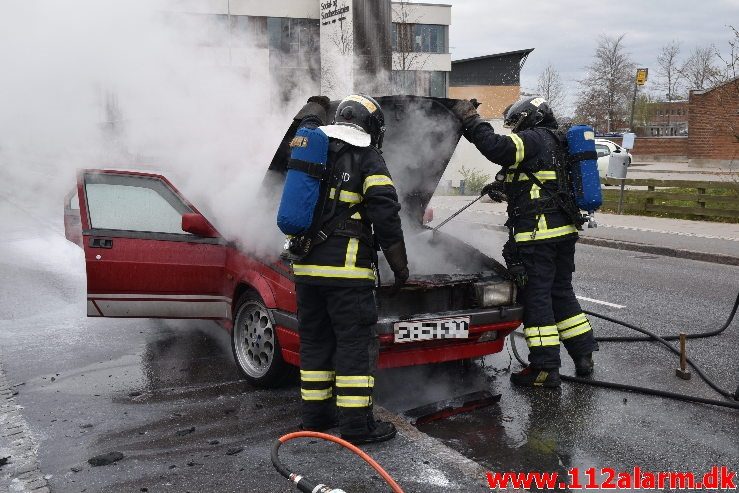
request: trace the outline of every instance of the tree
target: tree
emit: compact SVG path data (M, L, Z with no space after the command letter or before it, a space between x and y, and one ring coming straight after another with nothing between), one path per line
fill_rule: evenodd
M559 114L564 104L566 97L565 89L558 71L550 62L545 68L539 76L537 88L538 94L545 98L556 114Z
M624 34L617 37L601 36L593 58L592 64L588 66L585 78L579 82L582 89L582 95L576 106L576 114L579 121L587 122L597 129L604 129L609 132L613 128L627 127L628 123L635 70L635 65L626 51L623 44Z
M681 93L683 78L679 61L680 50L680 43L677 41L672 41L662 47L660 52L657 57L657 64L658 87L663 90L667 101L671 101L682 98L683 94Z
M707 46L703 47L695 47L690 56L680 69L680 74L687 80L688 89L693 90L701 90L709 88L716 78L720 75L720 71L716 64L716 50L714 46Z

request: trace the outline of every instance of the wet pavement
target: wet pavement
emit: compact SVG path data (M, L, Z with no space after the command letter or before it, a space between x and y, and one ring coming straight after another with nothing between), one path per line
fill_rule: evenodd
M273 470L268 458L273 439L295 429L299 402L296 385L274 391L253 388L238 377L226 331L214 324L199 322L85 318L84 258L78 248L62 239L56 218L48 222L32 210L17 210L0 201L7 234L0 248L0 271L3 279L0 306L0 365L18 393L14 397L35 441L40 470L53 491L253 491L286 492L295 490ZM456 364L383 371L377 377L377 401L396 413L439 399L481 389L503 394L499 404L421 427L418 434L408 427L396 441L367 448L409 492L482 491L482 471L565 471L572 467L701 471L713 465L739 464L739 415L733 410L567 384L559 391L523 391L509 387L509 373L520 368L507 349L466 368ZM577 294L624 308L584 302L585 307L665 332L705 330L724 320L739 286L739 268L581 245L578 250ZM654 344L603 344L597 358L597 378L717 398L695 375L687 382L675 378L676 359ZM386 491L371 471L331 445L304 442L284 447L285 462L309 476L354 492ZM739 379L739 362L736 357L738 321L722 335L711 339L689 342L690 355L723 387L733 389ZM473 230L450 222L448 232L464 237L483 250L496 250L501 240L488 230ZM121 451L123 459L109 466L92 467L87 462L92 456ZM598 333L623 334L621 329L595 321ZM437 444L433 437L478 463L481 468ZM572 373L571 362L563 355L564 373Z

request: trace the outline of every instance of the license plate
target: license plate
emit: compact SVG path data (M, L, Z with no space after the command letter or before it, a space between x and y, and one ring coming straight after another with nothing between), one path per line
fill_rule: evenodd
M469 317L459 317L455 318L450 318L433 320L415 321L403 321L394 323L394 342L399 343L439 339L466 339L469 335L469 325L470 321Z

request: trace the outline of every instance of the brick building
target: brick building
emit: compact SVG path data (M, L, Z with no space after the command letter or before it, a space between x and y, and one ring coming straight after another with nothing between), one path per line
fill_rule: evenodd
M478 99L482 104L478 110L482 117L488 119L499 119L504 109L520 98L520 72L527 58L533 49L522 50L452 61L449 89L449 97L459 99Z
M638 130L638 134L648 137L675 136L682 136L688 134L688 126L689 102L686 100L663 102L648 103L646 111L649 116L644 127Z
M739 77L711 89L691 91L689 97L689 118L688 157L690 164L698 166L736 167L739 160Z

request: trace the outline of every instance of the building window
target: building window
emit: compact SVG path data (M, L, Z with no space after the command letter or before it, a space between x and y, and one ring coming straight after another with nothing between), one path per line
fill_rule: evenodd
M277 18L269 17L267 21L268 44L270 51L270 65L278 65L283 68L316 68L320 63L320 52L319 48L320 32L320 25L319 20L291 18Z
M448 26L439 25L392 23L392 45L393 51L400 52L444 53L448 53L447 42L447 38Z
M267 24L267 17L237 15L239 16L231 16L231 30L233 43L237 46L254 47L263 49L268 47Z
M447 72L437 71L398 70L392 72L393 93L422 96L443 97L447 97Z

